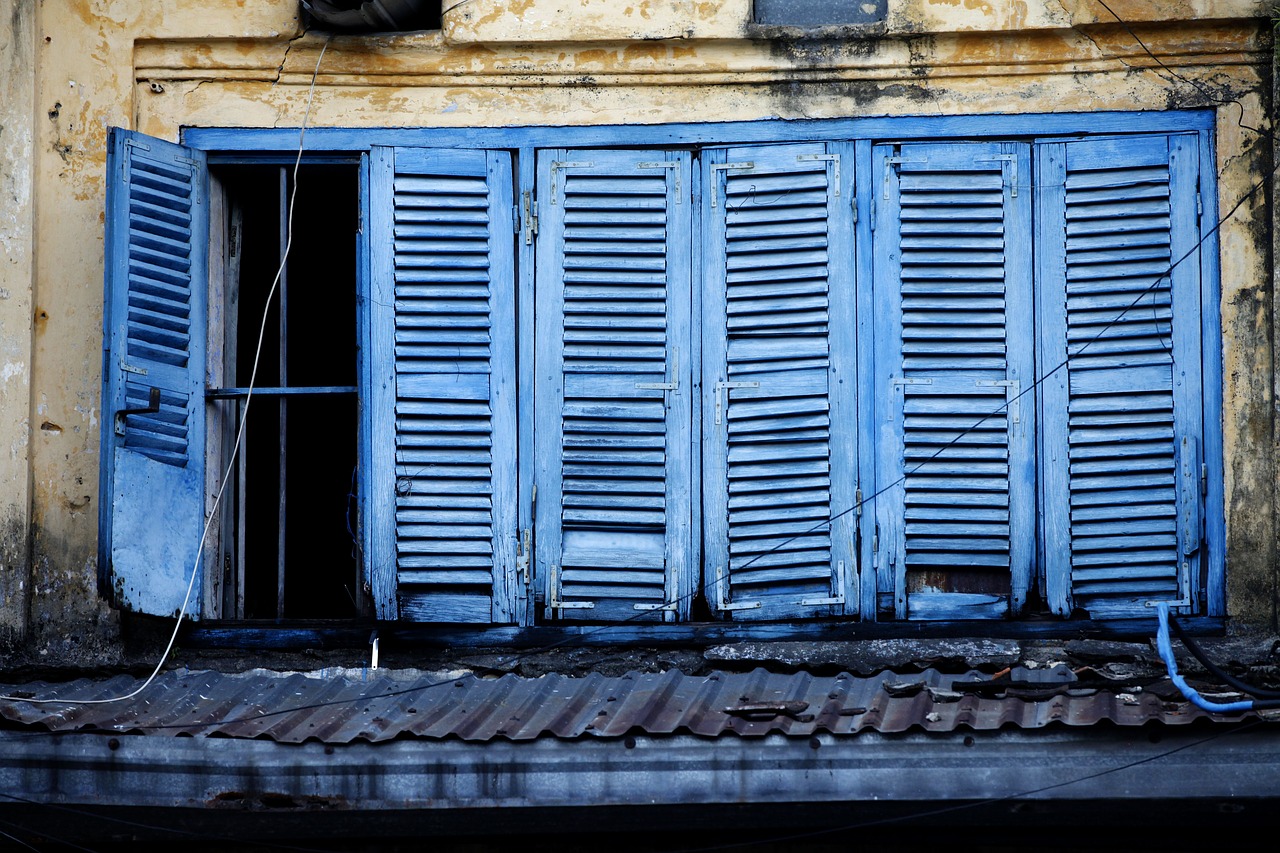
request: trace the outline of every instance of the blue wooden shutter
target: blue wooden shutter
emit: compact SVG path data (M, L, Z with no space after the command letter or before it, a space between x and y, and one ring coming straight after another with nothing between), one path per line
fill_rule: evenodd
M1165 600L1196 610L1191 580L1199 577L1201 550L1201 396L1199 223L1197 213L1198 147L1194 133L1042 144L1038 148L1040 241L1039 318L1042 338L1041 371L1050 374L1043 385L1046 585L1051 609L1066 615L1074 604L1096 616L1151 616L1146 601Z
M853 508L856 484L852 170L852 147L816 143L712 150L705 155L701 212L705 223L703 322L704 583L713 609L736 620L845 614L857 611Z
M687 614L691 597L692 541L690 289L691 205L688 198L690 158L686 152L548 151L539 152L537 164L539 227L536 277L537 345L535 417L536 549L550 616L568 619L674 618Z
M969 618L1002 616L1022 609L1030 576L1035 528L1033 435L1035 410L1031 397L1018 397L1033 381L1032 270L1028 147L1019 143L877 145L873 156L875 204L874 277L877 337L875 375L878 444L877 489L875 545L879 588L894 591L893 611L900 618Z
M437 622L484 623L513 621L516 593L516 421L512 158L507 152L375 149L371 160L369 234L372 269L370 434L372 474L365 505L377 616Z
M204 354L207 290L207 170L203 153L114 127L109 138L105 260L103 454L100 568L102 580L110 584L119 607L145 613L171 616L179 610L199 552L204 516ZM200 587L193 589L189 615L199 617Z

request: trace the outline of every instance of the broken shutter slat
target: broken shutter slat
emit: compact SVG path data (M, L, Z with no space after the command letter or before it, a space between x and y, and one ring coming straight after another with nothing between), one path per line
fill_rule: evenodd
M399 149L376 153L373 166L385 174L373 180L372 205L382 226L373 233L374 301L383 293L384 304L370 313L386 329L374 338L384 351L371 357L393 365L394 391L385 396L395 412L375 436L373 484L389 493L371 496L374 503L394 506L394 517L373 511L376 526L394 531L395 597L375 594L380 617L429 622L499 623L512 621L516 577L516 441L511 157L504 152ZM370 536L386 536L389 530L373 529Z
M851 196L853 149L836 144L815 143L712 150L703 171L707 197L703 207L708 236L704 254L703 388L705 580L710 607L728 618L748 620L856 613L853 517L846 513L832 523L831 517L852 506L856 481L852 208L840 200Z
M537 164L539 187L536 286L537 321L535 458L537 563L550 618L605 620L644 618L672 619L688 613L691 562L690 305L691 206L679 198L680 187L689 187L689 156L686 152L540 151Z
M884 174L882 218L875 235L875 305L884 312L877 320L876 385L879 489L887 489L877 501L879 586L894 591L894 613L900 618L988 618L1019 612L1025 600L1034 548L1034 404L1019 394L1033 379L1030 193L1013 193L1015 176L1028 174L1029 150L1024 144L918 144L875 148L875 174Z
M208 226L207 169L203 153L134 132L114 128L110 131L106 225L103 455L100 570L119 607L143 613L171 616L179 612L199 550L204 512L205 409L203 395ZM197 585L187 614L198 619L201 596Z
M1066 615L1073 606L1085 608L1095 617L1149 616L1148 600L1167 600L1195 610L1190 580L1199 576L1201 511L1198 499L1202 421L1199 321L1199 265L1195 257L1168 269L1197 245L1199 230L1195 196L1198 177L1198 152L1194 135L1182 134L1042 144L1042 362L1050 366L1067 362L1044 391L1045 444L1055 450L1046 461L1046 571L1051 609Z

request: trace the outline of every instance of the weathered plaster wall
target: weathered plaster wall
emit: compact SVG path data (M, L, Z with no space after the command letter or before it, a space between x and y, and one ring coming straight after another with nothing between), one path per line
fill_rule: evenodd
M443 31L378 37L334 37L327 45L311 115L312 125L465 127L544 123L577 124L877 115L1149 109L1219 105L1220 206L1228 211L1270 164L1270 143L1248 127L1269 128L1269 61L1259 0L1108 0L1128 24L1122 27L1096 0L890 0L885 38L762 39L749 26L750 0L465 0L446 2ZM174 140L181 126L298 126L324 36L300 32L295 0L172 0L62 0L22 14L35 20L34 186L36 246L32 308L0 298L6 345L11 315L34 317L34 351L21 376L31 378L31 407L24 413L7 396L0 410L0 449L20 445L29 419L35 569L30 613L37 641L74 653L67 627L79 629L82 646L111 636L113 622L94 591L105 129L114 123ZM1270 507L1274 490L1268 205L1259 195L1222 228L1227 480L1232 614L1269 624L1274 591L1275 533ZM8 484L27 459L0 459L5 502L26 503ZM1135 34L1172 70L1155 68ZM5 264L33 264L29 251Z
M35 6L22 0L8 0L0 6L0 650L24 635L29 578L30 505L29 426L32 328L30 297L33 279L33 139L35 18Z

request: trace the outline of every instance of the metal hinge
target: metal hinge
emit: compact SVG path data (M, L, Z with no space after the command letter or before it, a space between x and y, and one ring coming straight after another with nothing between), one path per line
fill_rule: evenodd
M758 609L762 608L762 602L757 601L751 602L729 603L728 598L728 583L724 565L718 565L715 570L717 594L719 609L723 611Z
M681 205L680 180L680 161L653 161L637 163L636 168L643 169L670 169L674 170L674 181L675 203Z
M523 236L525 245L532 245L533 238L538 232L538 217L536 211L536 201L529 191L522 192Z
M551 183L550 194L550 203L553 207L557 204L558 192L558 172L562 170L574 168L591 168L595 166L594 162L586 161L571 162L569 161L552 161L550 168Z
M1203 216L1203 210L1201 193L1197 190L1196 197L1196 208L1197 216Z
M915 378L891 377L890 382L894 392L900 394L905 398L905 386L927 386L933 384L933 378ZM895 412L902 408L895 405L890 407L887 417L888 422L892 422L895 417Z
M653 382L635 382L635 388L639 390L652 390L675 391L679 390L679 350L677 346L673 351L672 365L671 374L674 381L657 383Z
M860 487L855 490L855 518L861 518L863 511L863 493Z
M1016 155L1010 154L998 155L988 158L975 158L975 162L979 163L994 162L999 162L1008 163L1010 167L1010 173L1009 177L1011 190L1010 195L1015 198L1018 196L1018 168ZM1002 169L1002 180L1003 178L1003 167Z
M885 165L883 195L885 201L889 200L894 165L907 164L911 164L926 165L928 161L924 159L917 160L898 156L885 157Z
M565 601L560 597L562 592L560 587L559 566L552 563L549 567L550 579L550 589L548 607L553 610L576 609L594 609L594 602L584 601Z
M634 603L633 609L639 611L668 611L675 612L678 608L678 603L672 603L655 604L645 603Z
M834 189L833 196L838 199L841 195L840 188L840 156L837 154L824 154L820 155L801 155L796 158L797 162L831 162L833 170L833 178Z
M1004 387L1006 391L1006 411L1012 424L1020 424L1020 408L1017 404L1017 400L1020 393L1020 382L1016 380L975 380L975 385L979 387Z
M806 599L800 601L801 606L811 606L844 605L846 601L845 594L845 561L841 560L837 562L837 569L833 584L835 588L835 594L829 597Z
M717 425L722 423L726 406L725 395L726 389L741 388L758 388L760 383L755 381L747 382L716 381L713 392L715 396L714 409L715 414L714 421Z
M710 166L712 187L711 188L711 207L716 209L719 192L719 181L717 172L734 170L735 171L747 171L752 170L756 167L753 161L745 161L736 163L714 164Z
M530 582L530 566L532 557L531 548L531 528L525 528L518 543L517 562L516 560L517 571L522 574L524 584L528 586Z

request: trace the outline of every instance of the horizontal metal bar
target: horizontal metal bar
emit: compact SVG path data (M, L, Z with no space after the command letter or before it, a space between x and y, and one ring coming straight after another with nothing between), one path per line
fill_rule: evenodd
M300 386L298 387L258 387L252 389L252 395L257 396L277 397L282 396L295 396L356 394L357 390L356 386L320 386L310 387ZM207 389L205 395L207 399L228 399L246 397L250 394L250 389L246 387Z

